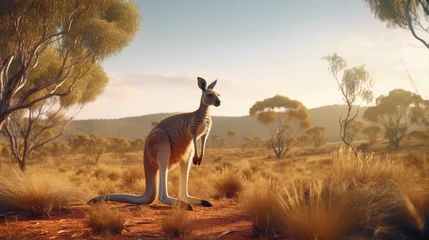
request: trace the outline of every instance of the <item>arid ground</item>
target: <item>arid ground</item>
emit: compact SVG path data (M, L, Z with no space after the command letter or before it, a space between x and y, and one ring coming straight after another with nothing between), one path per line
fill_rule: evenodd
M42 183L41 196L50 189L63 187L69 190L60 194L76 194L77 198L57 205L53 204L49 210L42 214L20 209L3 213L0 227L0 238L5 239L99 239L167 239L171 238L196 239L267 239L271 237L279 239L287 239L288 233L283 231L275 216L293 214L289 208L288 201L293 198L293 191L299 192L299 181L307 178L311 182L318 181L317 186L324 186L322 179L332 179L331 170L335 176L338 167L335 163L341 143L328 143L317 149L311 147L295 148L283 159L276 159L270 149L209 148L201 166L192 166L190 176L190 194L209 200L214 206L210 208L197 206L191 211L183 210L187 216L185 222L186 230L176 232L179 234L167 234L162 222L170 215L173 207L157 202L151 205L133 205L121 203L110 203L101 205L105 210L118 212L121 216L121 226L120 233L98 230L89 224L90 212L94 205L83 204L90 198L99 194L118 192L142 194L145 188L141 153L127 153L121 156L103 155L96 165L86 155L64 155L31 162L25 175L49 176L47 183ZM425 171L427 162L424 143L408 142L398 150L387 151L385 143L379 143L371 148L377 156L388 157L385 169L392 161L397 166L414 172ZM346 212L337 216L341 209L330 208L330 204L325 204L323 209L327 215L319 214L308 217L319 221L314 226L307 222L305 228L320 229L330 228L320 223L326 221L335 221L336 217L345 221L359 222L358 227L351 224L344 227L338 225L338 234L322 236L318 239L329 239L329 236L341 236L345 239L371 239L375 230L371 229L371 233L363 233L362 226L368 223L369 219L350 219ZM173 196L177 196L178 168L169 171L169 193ZM279 191L266 200L257 194L272 191ZM14 163L2 162L2 171L10 171ZM275 203L277 195L283 196L283 204ZM298 197L294 200L296 208L302 208ZM295 215L294 230L298 229L299 221ZM309 200L305 206L311 209L311 185ZM423 207L427 199L426 193L420 200ZM8 179L25 186L25 181L20 182L12 177ZM351 192L350 198L354 197L352 187L348 187L347 192ZM21 194L37 195L37 187L30 193ZM335 200L335 192L329 192L329 197ZM426 220L423 215L419 219L425 224ZM59 180L59 185L48 185ZM294 231L291 236L301 236ZM356 176L356 183L363 176ZM261 220L261 214L268 219ZM260 181L267 182L258 186ZM288 189L285 195L282 189ZM383 211L377 208L373 212ZM346 199L343 194L340 199ZM286 222L293 218L286 218ZM336 207L342 204L337 202Z

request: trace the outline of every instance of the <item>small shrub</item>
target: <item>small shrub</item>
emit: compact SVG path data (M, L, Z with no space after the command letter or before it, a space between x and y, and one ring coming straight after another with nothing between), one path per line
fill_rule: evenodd
M10 169L7 171L2 171L0 178L0 211L19 211L24 212L33 216L48 215L55 209L60 210L68 207L73 202L81 202L86 197L84 191L71 184L70 182L62 179L57 176L46 174L41 171L33 172L28 171L24 174L16 169Z
M293 239L314 239L323 240L342 239L349 234L361 234L362 229L375 229L386 213L390 212L398 206L398 202L391 193L394 186L390 184L379 185L375 184L362 186L357 187L352 181L346 181L342 178L329 177L331 178L293 181L284 188L285 191L281 201L284 220L282 231L287 233Z
M106 180L102 181L94 181L92 185L91 183L91 189L92 189L97 193L101 195L104 194L114 193L119 191L119 187L113 182L109 180Z
M144 175L143 168L136 168L132 167L134 168L129 168L125 171L124 171L122 175L122 179L124 186L128 187L132 187L137 180L145 178L144 177Z
M87 224L94 230L92 231L98 232L104 234L116 234L121 232L124 227L125 219L121 212L117 209L114 209L110 207L109 208L107 203L99 203L91 206L90 210L87 214Z
M368 152L370 148L370 144L368 143L363 143L359 145L358 145L356 149L357 151L364 152Z
M408 173L406 169L396 164L391 160L387 158L376 157L372 154L367 154L359 153L357 158L351 150L340 149L340 150L332 155L333 173L336 175L351 178L359 183L373 183L399 180L399 178L407 178Z
M223 168L223 170L219 172L217 172L215 179L214 177L213 187L217 193L216 197L220 198L224 197L229 198L237 197L243 188L243 177L237 172L239 171L233 171L229 168Z
M107 178L113 181L115 181L119 179L120 179L121 175L121 172L117 170L113 170L111 171L107 174Z
M259 177L254 183L250 184L244 193L240 197L240 202L246 214L252 221L254 230L258 235L275 236L281 233L283 215L282 215L280 202L277 194L278 192L272 181Z
M167 237L176 236L184 236L189 235L192 231L192 225L189 216L189 212L185 206L181 204L175 204L171 209L161 220L161 228Z
M211 179L209 177L209 179L205 177L200 177L196 178L193 178L192 183L189 187L189 191L191 195L192 196L196 196L200 198L209 198L213 190L211 183Z

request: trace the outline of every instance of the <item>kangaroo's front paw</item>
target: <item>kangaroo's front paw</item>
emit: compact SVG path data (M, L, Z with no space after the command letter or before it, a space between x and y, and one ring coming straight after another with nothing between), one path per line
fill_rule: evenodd
M194 155L193 160L194 165L199 165L200 160L201 161L199 157L196 155Z
M202 160L202 156L201 155L198 159L198 165L200 165Z

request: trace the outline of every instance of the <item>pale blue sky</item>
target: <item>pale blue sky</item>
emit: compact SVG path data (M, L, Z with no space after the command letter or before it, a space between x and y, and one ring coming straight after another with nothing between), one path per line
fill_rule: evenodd
M326 72L327 64L320 57L336 52L345 58L351 66L365 63L375 82L374 90L376 97L398 87L413 90L407 78L400 59L403 58L413 77L421 89L428 89L429 52L418 44L406 30L387 29L384 24L375 19L362 0L303 0L299 1L285 0L219 0L215 1L203 0L170 1L158 0L136 0L142 16L140 31L132 43L119 54L105 61L103 65L111 80L104 94L94 102L85 106L77 118L116 118L162 112L181 112L192 111L198 107L200 94L195 77L200 76L209 81L219 78L216 89L222 96L222 106L213 110L212 115L235 116L247 115L249 109L255 101L281 94L302 102L309 108L332 104L342 104L341 96L336 87L334 79Z

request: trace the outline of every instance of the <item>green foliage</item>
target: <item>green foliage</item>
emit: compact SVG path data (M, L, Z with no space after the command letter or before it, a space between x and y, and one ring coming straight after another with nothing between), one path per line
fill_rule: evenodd
M347 146L352 148L356 156L357 152L349 140L348 131L349 124L358 116L361 104L364 103L370 103L373 99L373 94L371 89L373 85L373 81L369 74L365 69L364 65L352 67L351 69L346 69L347 65L346 61L336 53L332 53L334 54L321 58L327 61L329 65L328 70L333 76L336 81L343 98L344 103L347 105L348 109L344 119L343 116L339 119L340 127L340 137ZM342 77L338 76L342 71ZM355 105L359 105L356 109Z
M64 154L69 152L70 150L69 146L64 142L62 141L57 141L59 142L55 142L49 145L49 150L51 155L54 156L62 156Z
M429 49L429 43L421 36L429 34L429 30L427 26L429 18L429 1L419 0L388 0L390 1L382 0L364 0L376 18L383 22L387 22L387 27L392 27L409 28L414 38L421 42L425 47Z
M110 143L109 150L114 153L115 157L122 157L129 149L131 145L129 140L125 138L109 138L108 140Z
M405 12L405 0L392 0L388 1L382 0L363 0L367 5L376 18L383 22L386 22L388 27L396 27L406 28L408 23L407 22ZM411 1L414 11L416 7L415 1Z
M87 135L77 134L75 135L69 139L69 145L73 152L76 153L82 153L87 154L93 159L94 163L98 163L98 161L101 155L105 153L109 147L110 143L108 139L102 138L100 138L94 135Z
M428 103L422 99L420 95L401 89L396 89L389 92L387 96L382 95L376 99L376 106L367 108L364 114L364 118L372 122L380 125L383 129L386 137L389 141L390 145L396 149L398 148L401 140L407 133L412 124L423 123Z
M337 83L344 98L345 104L352 105L359 104L358 102L359 100L364 103L368 103L372 102L373 98L373 94L371 89L373 85L373 81L368 72L363 65L353 67L350 69L346 69L347 65L346 61L340 56L336 52L331 55L321 58L327 61L329 65L328 70L334 77ZM343 72L341 79L340 80L339 72Z
M29 0L18 1L6 0L0 7L0 74L8 73L1 83L0 114L0 126L11 112L31 107L39 103L43 106L46 99L54 98L62 107L69 107L76 104L83 105L93 100L103 91L108 79L100 64L104 59L118 53L131 42L139 28L140 16L136 4L123 0L83 1L73 0L69 1Z
M292 100L287 97L279 95L273 96L275 97L265 99L262 101L258 101L250 108L249 113L252 116L256 116L258 121L262 124L267 125L270 130L271 138L269 142L275 153L277 158L282 158L297 142L296 138L303 130L308 129L311 125L307 108L300 102L296 100Z

